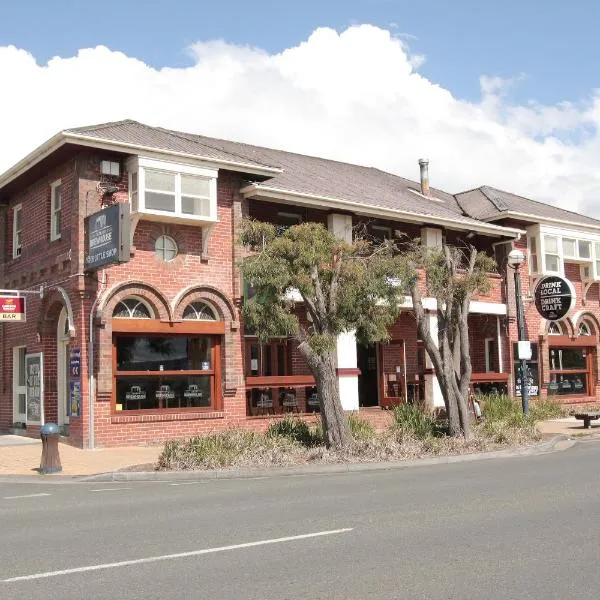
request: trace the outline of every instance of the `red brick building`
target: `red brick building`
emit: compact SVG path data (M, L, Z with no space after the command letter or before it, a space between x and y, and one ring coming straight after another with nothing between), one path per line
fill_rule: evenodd
M242 253L236 242L242 217L250 216L284 226L303 221L320 221L341 238L351 239L353 228L362 223L374 237L418 236L428 245L466 241L496 257L498 268L490 294L472 301L470 319L474 388L484 391L505 389L515 394L514 345L516 334L513 274L506 269L506 256L512 247L522 248L529 258L521 273L528 337L533 343L531 392L578 404L598 397L598 356L600 256L600 221L486 187L454 195L429 187L425 176L420 184L375 169L146 126L132 120L62 131L0 177L0 284L5 296L15 291L27 300L26 322L0 322L0 429L36 433L42 421L58 422L71 443L85 447L146 443L234 426L265 427L264 415L317 411L313 380L291 341L282 338L262 347L243 327L239 311L246 291L235 266ZM341 399L347 411L419 399L435 407L443 404L432 368L417 337L410 302L391 332L390 343L364 347L357 345L352 331L340 336L337 353ZM560 274L572 281L577 297L575 309L561 323L541 320L531 300L531 289L543 274ZM126 252L125 261L90 270L88 262L102 257L107 212L97 221L98 212L117 203L127 206L120 249ZM86 220L91 214L100 234L93 260L86 247ZM436 324L435 301L425 298L433 328Z

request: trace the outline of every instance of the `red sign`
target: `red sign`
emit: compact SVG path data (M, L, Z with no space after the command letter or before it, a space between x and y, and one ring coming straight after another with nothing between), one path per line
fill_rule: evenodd
M7 321L22 322L26 321L25 297L0 296L0 321Z

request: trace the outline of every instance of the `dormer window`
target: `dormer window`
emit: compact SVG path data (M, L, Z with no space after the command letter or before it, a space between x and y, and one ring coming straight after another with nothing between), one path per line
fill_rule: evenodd
M218 171L189 165L173 163L140 157L136 157L128 160L127 167L129 175L129 193L132 212L146 219L154 220L187 222L194 221L204 222L217 220L217 179Z

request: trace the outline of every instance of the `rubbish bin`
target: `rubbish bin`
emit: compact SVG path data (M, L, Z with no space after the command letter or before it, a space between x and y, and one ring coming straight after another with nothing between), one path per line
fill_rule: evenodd
M53 423L47 423L40 428L40 432L42 443L42 453L40 465L40 473L47 474L60 472L62 469L59 453L58 445L59 437L59 428L57 424Z

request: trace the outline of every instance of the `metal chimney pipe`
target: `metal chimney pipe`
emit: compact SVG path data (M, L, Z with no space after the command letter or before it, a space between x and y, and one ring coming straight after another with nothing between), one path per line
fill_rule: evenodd
M420 167L420 177L421 193L426 196L430 196L429 178L428 171L429 159L419 159L418 163Z

